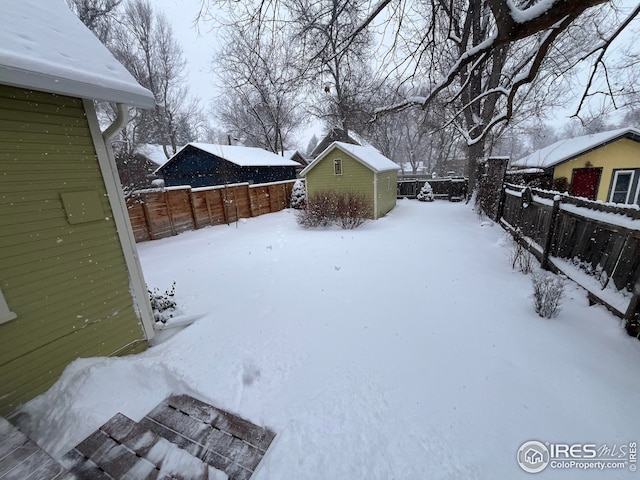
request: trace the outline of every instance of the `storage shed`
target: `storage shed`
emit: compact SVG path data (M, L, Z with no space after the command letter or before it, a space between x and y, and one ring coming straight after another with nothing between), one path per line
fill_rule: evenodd
M193 187L200 187L239 183L259 184L296 179L296 168L300 167L299 163L260 148L229 145L221 145L197 143L189 143L172 157L155 172L164 178L166 187L172 186L189 185Z
M373 218L378 219L395 207L397 194L397 173L400 168L397 164L383 155L375 147L355 145L343 142L334 142L327 148L308 166L300 174L306 178L307 193L309 196L322 192L330 192L343 193L350 192L362 194L369 199L373 208Z
M3 26L0 33L0 234L0 415L9 415L21 404L48 389L57 379L67 364L79 357L125 354L144 350L153 334L153 318L109 141L127 121L128 107L153 108L154 96L139 84L67 7L63 0L23 0L3 3ZM99 126L92 100L106 100L118 105L118 117L103 133Z

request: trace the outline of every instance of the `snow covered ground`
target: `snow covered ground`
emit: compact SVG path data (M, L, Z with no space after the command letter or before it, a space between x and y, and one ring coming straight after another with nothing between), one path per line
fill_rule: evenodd
M236 227L218 226L138 245L148 286L164 290L176 281L176 298L184 314L205 314L198 322L142 354L123 358L80 359L70 365L59 382L48 392L25 406L20 427L57 457L119 411L137 421L170 393L188 393L275 430L278 435L255 479L444 479L531 478L517 466L516 453L524 441L618 445L640 440L640 418L637 407L640 396L640 342L627 336L617 319L600 306L589 307L585 293L570 283L558 318L549 320L538 317L532 307L530 278L508 267L509 240L498 226L479 221L468 205L443 202L423 203L404 199L387 217L354 230L300 228L290 210L246 220ZM546 469L539 478L635 478L629 471L562 471Z

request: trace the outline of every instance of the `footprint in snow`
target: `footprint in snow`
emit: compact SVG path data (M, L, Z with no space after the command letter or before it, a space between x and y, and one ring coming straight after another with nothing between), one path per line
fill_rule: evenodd
M243 366L242 377L242 382L245 387L251 386L255 381L259 379L261 374L260 370L254 363L250 362L244 362Z

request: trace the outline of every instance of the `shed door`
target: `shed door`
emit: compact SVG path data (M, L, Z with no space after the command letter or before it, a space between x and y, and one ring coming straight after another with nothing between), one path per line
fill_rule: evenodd
M601 174L601 168L581 168L579 169L574 169L571 190L571 195L574 196L583 197L595 201Z

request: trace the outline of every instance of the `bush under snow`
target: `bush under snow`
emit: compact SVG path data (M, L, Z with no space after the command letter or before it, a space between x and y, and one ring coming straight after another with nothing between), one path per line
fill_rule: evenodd
M304 183L300 180L297 180L294 184L291 195L290 202L290 207L296 209L301 209L305 208L307 199L306 190Z
M328 192L319 192L308 197L306 208L299 213L297 219L298 223L304 227L325 227L334 224L340 225L342 229L353 229L358 227L372 217L372 210L371 202L363 195L359 193L349 192L342 193Z
M434 195L432 187L429 183L430 182L425 182L424 186L421 189L416 198L420 201L433 201L434 199Z
M554 317L559 313L560 301L564 293L564 281L561 277L548 273L536 273L532 277L534 292L534 307L536 312L543 318L550 318Z

